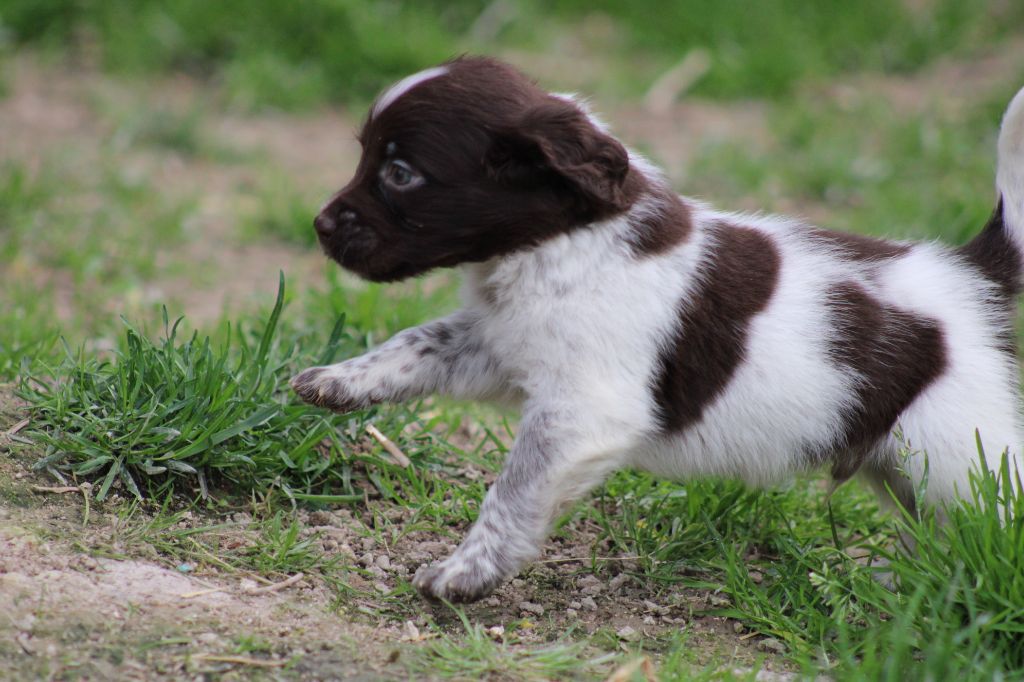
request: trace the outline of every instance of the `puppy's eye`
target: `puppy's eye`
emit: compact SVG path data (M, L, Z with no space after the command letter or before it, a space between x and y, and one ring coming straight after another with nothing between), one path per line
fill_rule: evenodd
M403 190L411 189L424 183L424 178L405 162L397 159L394 159L387 162L380 173L383 181L393 188Z

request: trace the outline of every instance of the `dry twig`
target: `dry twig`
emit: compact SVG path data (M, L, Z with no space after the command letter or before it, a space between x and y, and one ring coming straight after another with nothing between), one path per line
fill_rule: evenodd
M382 433L373 424L367 424L366 429L367 433L380 443L380 444L391 456L395 461L395 463L405 468L411 467L411 461L398 446Z
M192 659L207 662L218 662L261 667L277 668L285 666L287 661L257 659L242 656L232 655L222 655L201 653L192 656Z
M304 574L300 572L278 583L271 584L263 587L255 588L245 591L249 594L264 594L276 592L291 586L300 581L304 576Z

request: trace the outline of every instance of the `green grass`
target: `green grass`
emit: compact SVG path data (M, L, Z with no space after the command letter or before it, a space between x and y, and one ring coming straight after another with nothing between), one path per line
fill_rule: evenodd
M610 63L609 75L615 77L623 91L636 94L691 50L705 50L710 56L709 68L696 85L698 93L718 97L784 96L799 82L859 70L910 72L941 56L994 42L1024 27L1024 13L1017 3L992 3L985 0L934 0L921 9L885 0L859 2L787 0L755 4L734 0L708 4L697 0L665 0L640 4L620 0L539 2L527 0L496 5L480 0L369 3L356 0L317 0L293 5L235 0L213 3L191 0L173 3L119 0L91 4L75 0L9 0L0 11L0 20L15 42L98 53L104 65L116 72L142 74L178 69L217 77L231 102L248 107L302 108L324 101L364 101L389 81L467 50L492 51L561 42L566 34L581 36L589 51ZM487 11L492 28L477 27L475 20Z
M278 324L284 303L283 275L277 301L262 329L228 328L220 345L195 333L181 340L178 335L179 320L171 324L165 314L163 338L155 342L129 324L121 348L114 350L110 359L100 359L68 349L64 362L50 371L53 380L24 379L21 394L33 403L35 422L48 453L36 466L60 477L99 477L96 499L103 500L115 481L137 498L175 492L198 493L207 498L209 487L278 488L286 497L336 503L362 499L351 486L345 452L349 445L341 434L343 419L291 401L286 379L305 364L328 364L340 351L350 355L355 348L339 317L329 340L316 358L299 355L297 341L280 342Z

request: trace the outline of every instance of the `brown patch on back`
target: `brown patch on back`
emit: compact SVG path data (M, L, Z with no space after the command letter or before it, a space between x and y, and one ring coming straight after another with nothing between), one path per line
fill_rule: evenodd
M690 210L679 196L667 188L653 189L648 210L638 217L630 216L629 221L631 230L628 239L631 248L638 257L656 256L683 242L688 236L692 229Z
M851 233L834 231L820 228L810 228L807 233L814 241L826 244L836 250L843 258L856 261L872 261L896 258L906 254L910 249L910 245Z
M699 420L705 408L720 395L744 358L748 331L752 318L766 307L776 287L780 265L779 252L768 236L754 229L719 223L713 228L718 238L709 272L701 289L693 299L681 302L680 323L672 342L663 352L660 359L660 369L654 380L653 393L660 411L663 430L679 431Z
M943 334L937 322L884 304L876 300L855 282L846 282L835 285L827 294L835 335L828 351L833 362L855 373L859 380L854 389L855 405L844 411L842 432L835 444L835 451L846 457L833 462L832 474L838 480L844 480L857 471L875 443L890 433L900 415L921 392L944 371L947 360Z

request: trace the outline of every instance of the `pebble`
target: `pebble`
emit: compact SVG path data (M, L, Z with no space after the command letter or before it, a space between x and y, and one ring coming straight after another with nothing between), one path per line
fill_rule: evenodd
M580 601L582 607L592 611L597 611L597 605L593 598L589 597L582 598Z
M569 618L575 618L579 615L577 609L571 608L567 608L565 612L566 616Z
M643 604L647 610L656 614L661 615L666 615L671 610L667 607L661 606L653 602L648 600L644 600Z
M766 638L759 641L757 646L759 650L769 653L781 654L785 654L787 651L785 644L778 640L773 638Z
M708 597L709 604L716 607L726 607L731 605L731 600L727 597L719 595L713 594Z
M518 608L522 611L534 614L539 617L544 615L545 611L544 607L538 604L526 601L518 603Z
M319 511L314 511L309 514L308 519L310 525L319 526L330 526L335 524L335 521L331 513L323 510L317 510Z
M382 554L376 558L375 562L378 567L386 571L391 569L391 563L390 559L388 555Z
M608 586L610 591L616 592L629 580L629 576L623 573L616 576L610 581Z
M361 539L361 545L363 550L366 551L373 549L376 545L376 541L371 537L366 537Z
M568 606L572 609L578 609L582 608L582 606L581 602L577 601L573 600L575 601L570 601Z
M627 625L617 631L616 634L622 641L633 642L639 640L641 636L640 632L630 626Z
M374 564L374 557L372 553L368 552L359 557L359 564L365 567L368 567Z
M403 630L403 635L402 639L405 640L416 642L420 641L421 637L419 630L413 621L407 620L404 625Z

